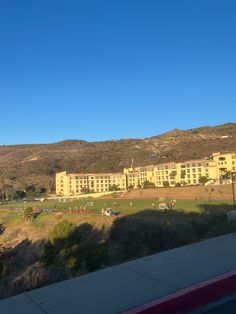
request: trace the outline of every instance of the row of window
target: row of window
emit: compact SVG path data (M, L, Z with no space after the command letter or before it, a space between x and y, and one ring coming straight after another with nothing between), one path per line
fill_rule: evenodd
M98 179L93 181L89 180L77 180L75 181L77 185L78 184L81 183L86 184L87 182L91 183L95 182L99 183L99 182L103 183L104 182L118 182L122 181L120 182L125 182L125 179L109 179L109 180L107 179L103 180L105 179L98 180ZM70 179L69 183L71 184L73 181Z
M93 177L87 176L81 176L69 177L69 180L87 180L85 181L90 180L102 180L109 179L109 180L113 178L118 179L122 179L122 176L117 176L113 175L115 176L97 176Z

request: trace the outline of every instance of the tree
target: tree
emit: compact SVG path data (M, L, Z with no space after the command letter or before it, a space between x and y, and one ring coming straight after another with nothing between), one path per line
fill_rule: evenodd
M33 192L35 192L36 188L35 185L31 184L32 185L28 185L26 188L27 193L28 191Z
M49 180L48 187L48 192L50 193L54 193L56 190L55 182L56 181L52 180L50 182Z
M145 182L144 180L143 187L145 189L150 188L154 188L155 186L155 184L154 183L147 180Z
M36 195L36 188L34 184L29 184L31 185L27 185L25 190L26 192L26 197L32 198L33 197Z
M169 182L168 181L164 181L163 183L163 187L169 187Z
M59 244L60 241L65 241L63 240L69 241L70 237L76 229L76 225L73 223L72 223L65 220L64 221L57 223L49 234L48 237L49 242L51 245L55 245Z
M23 218L28 221L32 221L33 220L34 212L32 208L30 207L26 207L28 208L23 209Z
M86 187L82 187L81 189L81 193L85 194L88 193L89 193L89 189Z
M57 256L59 256L64 259L67 255L67 250L74 244L72 239L74 234L76 230L76 225L73 223L64 220L64 221L57 223L54 227L49 233L48 236L48 240L45 245L44 250L44 260L48 265L52 263Z
M110 186L109 187L109 191L118 191L119 189L118 185L114 184Z
M5 201L6 200L13 200L14 194L14 190L12 185L6 184L3 186L4 192Z
M26 194L24 191L20 190L16 190L14 196L14 198L19 199L23 198L27 195Z
M199 181L199 184L205 185L209 180L210 179L205 176L202 176L200 177L198 183Z
M208 188L205 190L209 197L210 206L211 208L212 193L213 195L214 189L215 188L209 188L208 190Z
M228 172L226 168L225 170L226 171L222 173L220 177L221 182L222 181L226 181L230 179L231 179L231 173L229 170Z
M45 195L47 191L47 188L43 186L41 186L37 188L37 194L40 195Z
M70 271L75 272L79 270L81 272L93 271L101 267L107 259L107 244L100 241L100 236L89 224L85 224L78 227L73 223L67 221L63 221L54 226L54 227L48 236L48 240L45 245L44 250L44 262L48 265L55 263L56 265L61 264L65 266Z

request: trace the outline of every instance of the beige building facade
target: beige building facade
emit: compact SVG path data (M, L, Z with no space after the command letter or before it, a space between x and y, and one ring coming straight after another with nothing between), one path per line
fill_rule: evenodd
M71 196L85 193L100 192L107 192L113 190L122 190L142 188L147 181L156 187L195 185L200 184L199 180L203 177L215 181L220 180L223 174L236 170L236 153L229 152L227 153L222 153L218 152L208 158L176 163L176 162L165 163L157 165L152 165L141 167L133 167L124 169L123 173L95 173L85 174L81 173L69 174L62 172L56 174L56 195Z
M126 180L126 175L122 173L92 173L88 174L82 173L68 174L65 172L61 172L56 174L56 194L64 196L73 196L88 193L107 192L113 190L126 190L127 183Z

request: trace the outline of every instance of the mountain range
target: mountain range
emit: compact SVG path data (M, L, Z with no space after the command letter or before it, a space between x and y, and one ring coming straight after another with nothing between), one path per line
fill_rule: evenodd
M51 144L32 144L22 145L0 146L0 170L1 176L5 178L4 181L16 187L21 187L27 184L35 184L45 186L52 185L55 173L60 171L75 172L111 172L122 171L124 167L130 166L133 160L135 166L140 166L152 164L158 164L170 161L182 161L205 157L210 155L214 152L236 151L236 123L227 123L227 124L216 126L208 126L185 130L175 129L166 133L149 138L133 139L126 139L97 142L88 142L80 140L67 140Z

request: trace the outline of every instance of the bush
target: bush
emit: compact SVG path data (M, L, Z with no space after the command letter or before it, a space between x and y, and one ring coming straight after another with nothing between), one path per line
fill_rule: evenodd
M149 188L155 188L155 184L154 183L147 180L143 183L143 187L144 189Z
M49 234L48 241L45 245L44 250L44 262L48 265L55 263L63 264L69 271L78 271L82 272L93 271L99 268L105 263L107 255L107 245L103 243L100 243L100 238L96 232L92 230L91 226L87 224L82 225L78 227L74 224L67 221L64 221L57 224Z
M70 237L76 229L76 225L70 222L64 220L64 221L57 223L51 232L49 233L48 238L50 244L55 246L59 245L63 242L65 241L68 242L70 238Z
M57 223L49 234L47 243L45 244L44 251L44 260L47 265L51 264L57 257L61 256L61 258L63 258L67 256L67 251L73 243L74 238L73 240L74 233L76 229L76 225L70 222L66 221L62 221L62 222Z
M118 185L114 184L110 186L109 187L109 191L118 191L119 189Z
M32 221L33 219L34 213L32 208L30 207L23 209L23 213L21 214L23 214L23 218L28 221Z
M0 262L0 278L4 278L7 274L8 276L9 271L8 267L6 267L8 266Z
M89 189L86 187L82 187L81 189L81 193L86 194L90 193L89 192Z
M204 185L210 180L205 176L201 176L198 181L200 185L201 184Z

